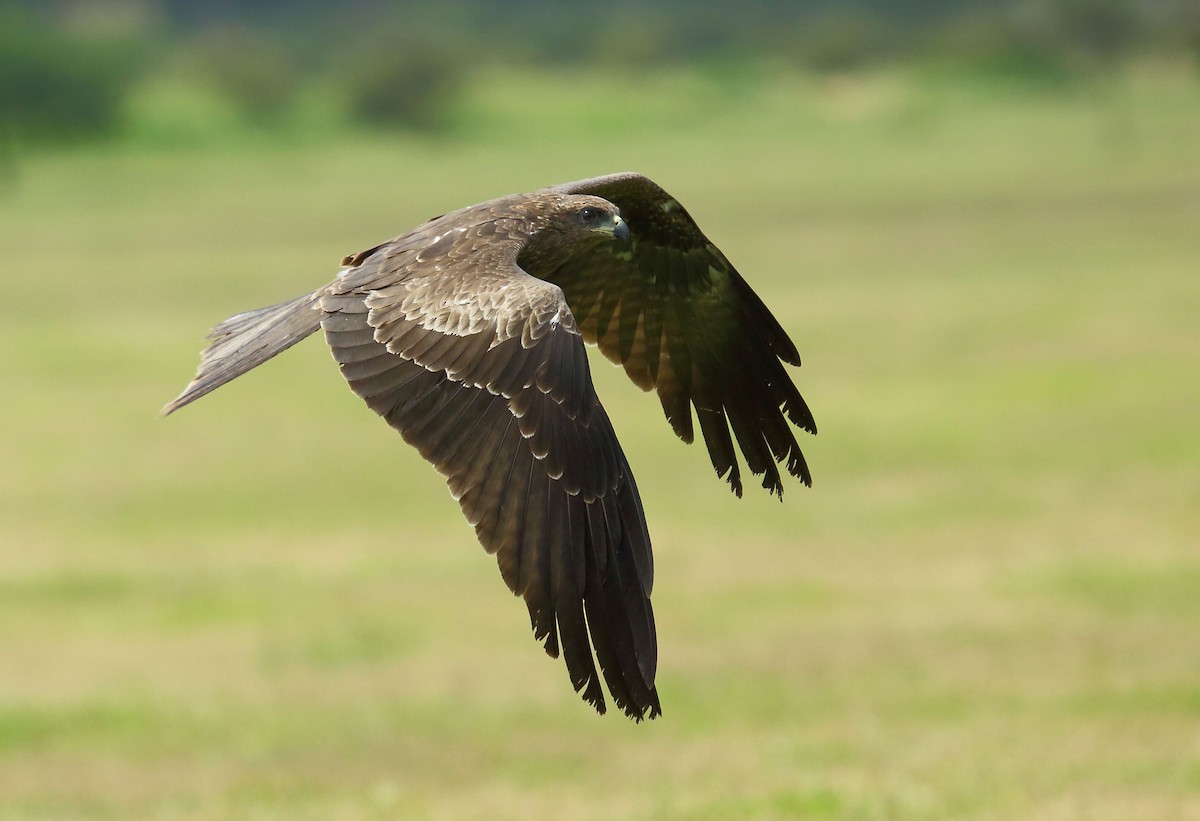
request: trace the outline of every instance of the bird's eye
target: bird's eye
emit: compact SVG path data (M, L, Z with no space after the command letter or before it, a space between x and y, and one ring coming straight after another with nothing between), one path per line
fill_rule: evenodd
M579 212L579 219L585 224L590 224L599 221L602 217L602 211L598 208L589 206L582 208Z

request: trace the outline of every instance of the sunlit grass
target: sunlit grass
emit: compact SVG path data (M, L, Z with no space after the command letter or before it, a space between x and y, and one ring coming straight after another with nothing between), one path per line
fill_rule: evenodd
M1114 143L1102 98L1082 91L1020 92L888 75L824 82L774 77L723 88L669 75L640 88L624 78L504 76L468 106L460 132L445 141L351 135L272 146L261 136L208 149L119 148L25 157L0 199L6 292L0 321L0 814L9 817L456 817L1167 818L1200 814L1200 556L1200 438L1196 434L1200 245L1200 90L1190 77L1134 74L1124 79L1132 130ZM510 597L436 474L348 392L316 339L166 421L155 414L191 375L204 331L227 314L295 295L325 282L339 258L450 208L504 193L625 168L652 174L684 202L791 330L806 362L796 375L822 430L805 444L816 486L735 500L709 472L703 450L674 440L654 401L597 358L593 375L640 481L656 547L663 718L647 726L592 716L529 636L523 606Z

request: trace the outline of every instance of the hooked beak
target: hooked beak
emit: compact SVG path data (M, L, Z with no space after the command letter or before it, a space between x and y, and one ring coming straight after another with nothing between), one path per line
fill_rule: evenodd
M623 241L628 242L630 234L628 224L619 216L615 216L614 220L613 235Z

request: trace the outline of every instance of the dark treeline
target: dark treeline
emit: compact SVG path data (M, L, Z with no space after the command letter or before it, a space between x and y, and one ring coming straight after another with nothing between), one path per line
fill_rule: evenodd
M932 62L1022 82L1059 83L1112 70L1131 55L1150 53L1200 58L1200 3L1195 0L819 0L740 0L663 0L652 5L631 0L505 0L419 0L402 4L375 0L4 0L0 0L0 127L18 136L87 136L119 130L122 100L143 78L172 64L202 75L252 121L267 124L280 119L299 89L318 82L339 87L351 117L359 122L432 129L444 121L455 92L475 73L499 65L637 70L676 65L719 67L741 62L766 62L810 72L848 72L891 62Z

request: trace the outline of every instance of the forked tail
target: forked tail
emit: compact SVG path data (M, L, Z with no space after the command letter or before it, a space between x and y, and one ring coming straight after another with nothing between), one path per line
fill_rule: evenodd
M318 291L283 303L238 314L219 323L207 337L212 341L203 352L197 374L178 397L163 407L162 414L167 415L190 403L275 356L316 331L320 325L320 314L316 307L322 293Z

